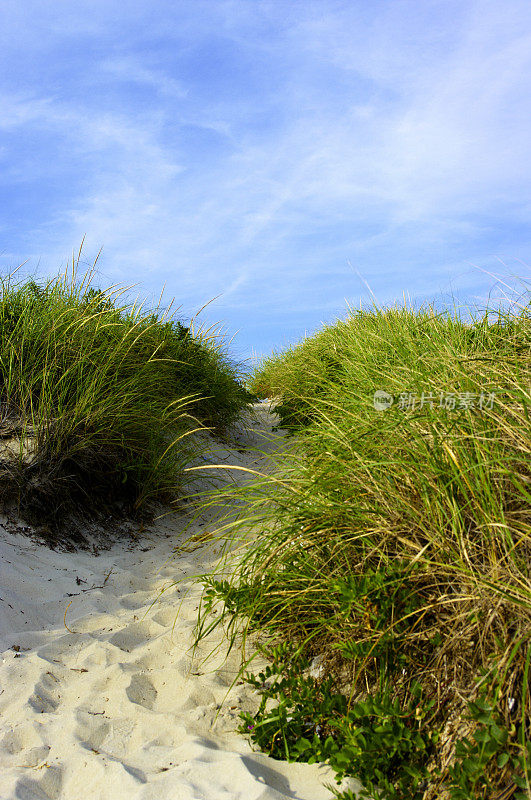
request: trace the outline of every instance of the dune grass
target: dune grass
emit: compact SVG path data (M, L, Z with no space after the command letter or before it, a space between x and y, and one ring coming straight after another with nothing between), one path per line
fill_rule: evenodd
M291 349L262 361L248 387L259 396L280 398L276 410L292 434L273 474L230 491L225 499L238 510L224 519L219 535L226 540L225 577L206 578L198 639L217 622L208 612L222 600L221 620L231 635L248 633L272 664L257 677L247 672L245 678L263 694L258 714L243 716L242 729L263 749L279 758L329 761L339 776L358 776L371 797L389 800L529 797L531 750L531 419L531 305L524 301L497 315L495 323L487 312L467 324L431 308L417 310L401 307L355 311ZM391 395L392 405L374 407L377 390Z
M74 519L95 518L120 507L139 513L153 501L172 500L183 486L184 469L195 449L188 434L194 428L207 426L221 432L229 427L252 398L241 384L242 370L225 352L223 337L214 331L194 330L171 316L171 308L151 310L124 300L126 288L95 289L91 284L93 270L78 278L75 263L71 272L39 284L32 280L16 281L16 274L1 281L0 292L0 495L4 508L15 503L22 517L46 530L52 538L60 538L67 528L72 535Z

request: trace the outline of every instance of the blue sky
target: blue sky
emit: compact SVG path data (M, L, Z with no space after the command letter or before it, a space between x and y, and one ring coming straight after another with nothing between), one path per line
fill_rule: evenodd
M58 274L85 238L84 257L89 263L100 250L97 284L139 284L133 293L158 297L164 284L167 303L173 296L187 317L213 297L222 295L200 315L206 322L221 321L233 339L232 350L239 358L281 347L343 314L347 305L370 305L372 291L379 304L436 302L439 306L453 294L457 302L480 307L525 288L519 278L530 280L531 249L530 218L531 5L528 0L442 0L127 0L56 0L45 2L3 0L0 14L0 266L3 276L25 261L24 270L39 275Z

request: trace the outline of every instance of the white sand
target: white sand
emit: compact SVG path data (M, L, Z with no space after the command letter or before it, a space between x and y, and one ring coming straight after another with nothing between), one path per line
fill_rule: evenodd
M333 797L321 782L333 782L333 773L323 765L286 764L254 751L247 739L236 732L240 710L255 710L260 698L241 682L228 691L241 661L234 651L225 663L222 649L205 663L200 658L223 640L218 628L192 660L191 643L202 586L193 580L196 574L214 567L217 555L213 545L174 553L174 549L193 535L207 531L210 517L206 513L185 531L189 520L184 514L165 517L140 534L134 547L129 538L100 553L54 551L20 533L0 527L0 800L224 800L279 800L286 798L317 800ZM214 458L217 462L264 468L255 456L221 448ZM262 406L257 412L261 422L247 438L272 430L270 413ZM246 473L233 471L234 480L248 480Z

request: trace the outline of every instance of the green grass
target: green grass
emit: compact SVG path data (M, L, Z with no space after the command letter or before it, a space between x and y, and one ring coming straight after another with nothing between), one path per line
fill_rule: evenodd
M219 433L228 429L252 398L242 385L243 370L226 354L223 337L214 330L195 330L170 316L170 309L149 310L123 299L126 290L117 286L104 291L90 286L92 272L78 280L74 263L72 272L38 285L35 281L16 281L16 274L2 281L0 288L0 497L5 508L15 504L23 518L48 530L52 537L58 538L78 520L123 507L139 513L154 501L170 501L184 488L184 470L194 452L190 430L207 426Z
M246 716L242 727L260 747L280 758L329 760L339 776L356 774L375 798L434 800L490 797L513 781L520 787L514 797L527 798L531 752L531 692L528 684L531 655L531 350L530 303L521 302L490 323L487 312L469 324L430 309L400 307L354 312L287 351L263 360L248 385L256 395L281 398L277 410L292 436L274 474L226 493L226 500L239 510L219 528L227 546L224 579L205 577L205 597L197 634L200 639L217 621L208 616L214 602L223 601L222 620L232 635L251 632L273 663L268 673L246 679L262 690L264 703L254 718ZM386 390L396 401L385 411L376 410L372 401L376 390ZM307 668L317 655L322 660L323 676L313 678ZM400 400L417 397L416 406Z

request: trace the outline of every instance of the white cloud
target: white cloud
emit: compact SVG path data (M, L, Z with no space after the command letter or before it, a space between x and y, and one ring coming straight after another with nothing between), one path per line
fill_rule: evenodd
M342 302L341 276L329 297L327 277L351 256L359 259L361 271L395 269L397 292L415 277L416 286L426 277L405 261L411 252L436 252L449 242L475 241L493 216L520 224L529 205L528 129L531 38L528 2L428 2L309 2L279 5L275 2L162 3L158 20L139 2L126 7L114 2L58 6L54 11L35 4L35 31L11 8L12 39L20 34L18 47L41 58L43 48L53 55L50 79L24 72L19 85L4 82L0 131L7 137L0 154L11 157L11 178L25 179L24 163L12 134L32 132L36 148L43 131L61 141L64 159L71 158L78 194L37 216L22 242L53 271L87 233L87 253L103 248L102 267L111 279L168 281L171 293L200 302L224 290L226 306L245 306L248 293L264 275L264 302L290 304L297 295L297 282L324 287L301 304ZM210 42L220 39L236 53L251 54L261 81L235 69L227 75L235 86L204 104L199 76L185 77L179 62L200 45L207 60ZM189 154L183 133L188 129L215 134L218 150ZM85 40L90 54L86 67L60 62L63 45ZM59 165L49 160L43 143L42 168L53 178ZM450 256L433 266L437 281L452 260ZM41 43L37 35L50 23L50 37ZM398 260L390 268L382 261L395 252ZM268 70L276 77L272 88L267 82Z

